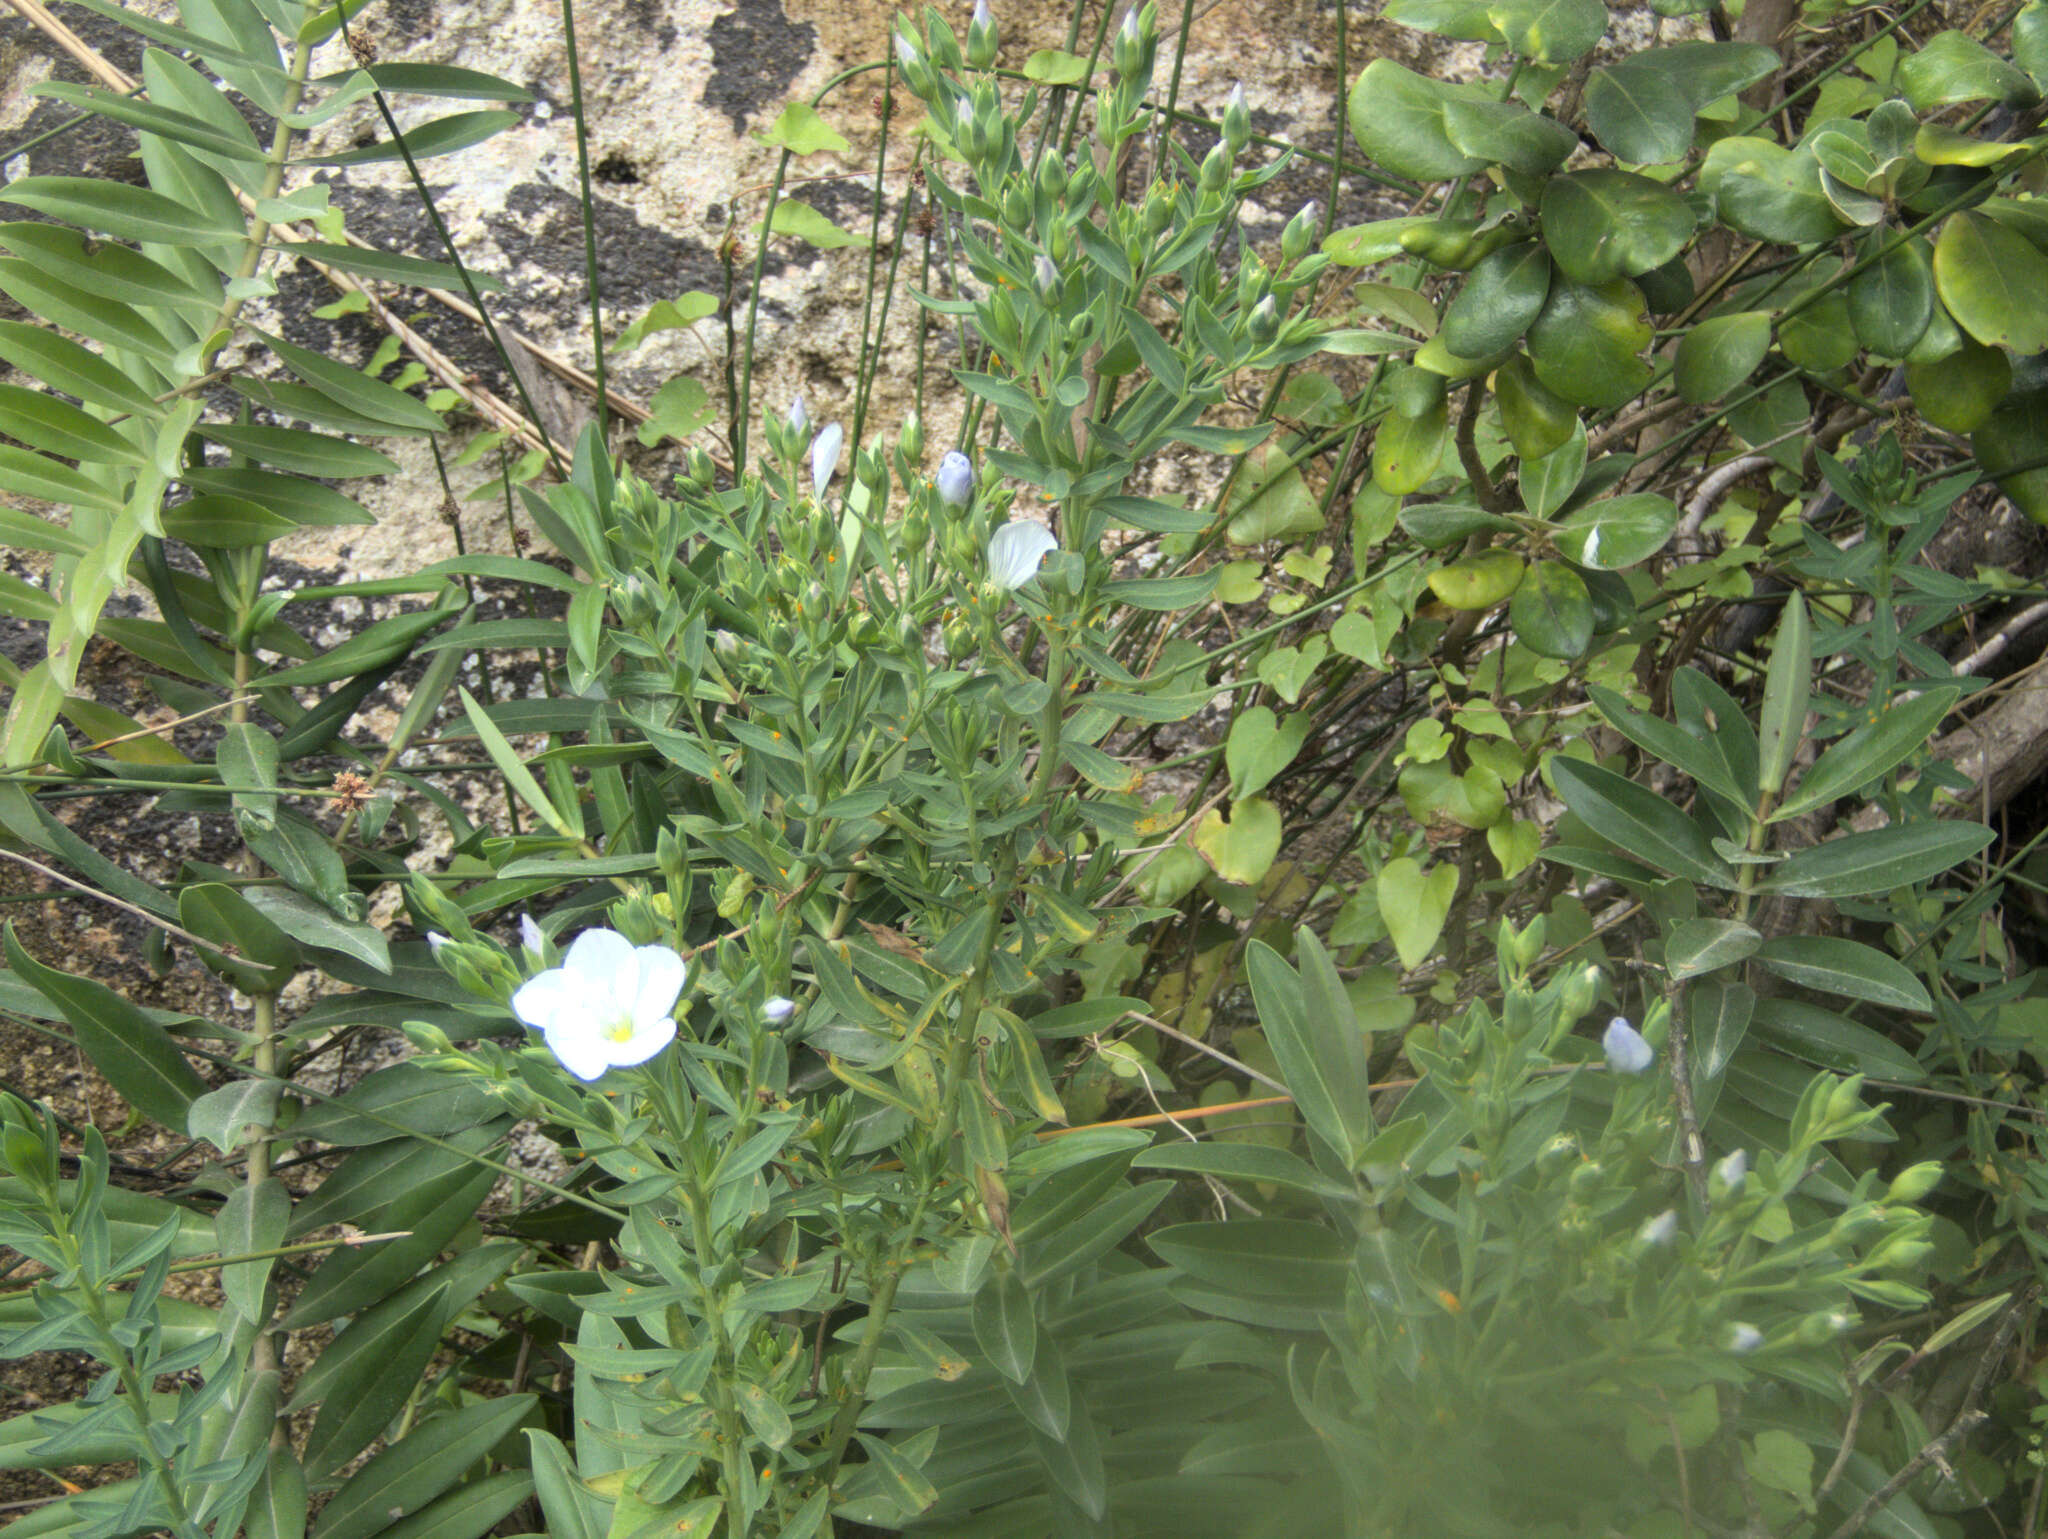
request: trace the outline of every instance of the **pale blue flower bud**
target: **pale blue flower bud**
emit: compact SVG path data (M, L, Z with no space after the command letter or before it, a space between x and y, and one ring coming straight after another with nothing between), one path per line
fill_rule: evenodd
M1732 1326L1729 1333L1728 1350L1736 1355L1746 1355L1755 1351L1763 1344L1764 1338L1763 1332L1753 1325L1745 1322L1738 1322Z
M1617 1016L1611 1020L1603 1036L1603 1047L1610 1069L1617 1074L1638 1075L1647 1072L1655 1060L1655 1051L1626 1018Z
M1650 1247L1662 1247L1671 1243L1677 1234L1678 1218L1675 1209L1668 1209L1646 1222L1641 1228L1638 1237L1643 1244Z
M958 508L967 506L973 497L975 481L974 467L967 455L956 449L945 454L935 478L935 485L940 497L947 505Z
M450 938L445 934L431 931L427 933L426 939L432 953L438 955L444 947L450 944Z
M1059 273L1051 259L1041 252L1034 258L1034 280L1040 295L1050 301L1057 297L1060 285Z
M785 420L790 436L794 440L801 440L809 431L809 417L801 395L794 398Z
M530 914L521 913L519 921L519 926L522 945L527 949L538 955L544 951L544 938L541 930Z
M1009 521L996 530L990 541L988 552L990 581L1000 591L1012 591L1032 579L1036 574L1045 556L1057 547L1058 541L1044 526L1028 521Z
M969 27L966 51L967 62L976 69L988 69L994 64L998 49L998 39L994 21L987 0L977 0Z
M837 468L844 439L843 427L836 422L829 425L818 434L811 448L811 462L814 497L821 500Z
M921 63L919 51L909 36L899 30L894 33L893 38L896 56L900 65L907 71L914 69Z
M794 1000L781 996L776 996L769 999L763 1004L761 1012L763 1019L771 1025L780 1025L788 1021L795 1013L796 1007Z

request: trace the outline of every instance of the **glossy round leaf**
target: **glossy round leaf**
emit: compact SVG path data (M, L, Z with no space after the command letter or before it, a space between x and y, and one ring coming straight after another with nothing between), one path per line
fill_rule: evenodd
M1526 460L1549 454L1570 437L1580 420L1574 407L1542 385L1528 356L1517 353L1497 370L1492 383L1504 430L1517 453Z
M1520 557L1509 551L1489 551L1452 563L1429 574L1429 586L1440 601L1455 610L1483 610L1491 608L1510 597L1523 577L1524 565Z
M1972 446L1984 470L1999 478L1999 488L2036 524L2048 525L2048 468L2037 464L2048 444L2048 388L2038 388L2012 393L1972 436Z
M1859 346L1846 295L1838 288L1781 321L1778 330L1779 345L1786 358L1801 368L1824 374L1845 365L1857 355Z
M1591 72L1584 95L1585 118L1596 139L1618 159L1643 164L1664 164L1681 159L1693 145L1696 112L1711 102L1767 77L1779 66L1775 51L1759 43L1693 42L1642 50Z
M1398 515L1399 526L1425 549L1438 550L1462 543L1477 533L1512 532L1516 527L1510 520L1467 503L1425 503L1401 509Z
M1577 283L1597 284L1646 272L1663 264L1683 248L1695 227L1693 211L1682 198L1660 183L1633 173L1605 168L1553 177L1544 191L1541 208L1544 239L1563 274Z
M1930 166L1992 167L2027 153L2025 144L1979 140L1942 125L1925 125L1918 130L1913 146L1915 157Z
M1551 283L1551 260L1542 242L1528 241L1494 252L1476 265L1444 315L1440 337L1453 353L1474 358L1495 354L1518 339L1541 311Z
M1881 185L1877 163L1871 150L1843 129L1829 129L1813 135L1812 149L1824 172L1855 192L1866 193L1878 191Z
M1712 317L1693 326L1679 342L1674 363L1674 382L1681 397L1691 404L1701 404L1720 399L1731 390L1750 379L1769 351L1772 327L1769 315L1761 310Z
M1595 628L1594 610L1586 584L1572 568L1560 562L1540 562L1531 569L1515 591L1510 606L1510 622L1518 641L1541 656L1569 660L1582 656L1591 643Z
M2025 73L1964 32L1951 30L1937 33L1918 51L1899 62L1897 83L1912 106L1922 112L1956 104L1991 99L2013 108L2029 107L2041 99L2040 91Z
M1485 99L1487 92L1418 75L1384 57L1368 63L1347 97L1347 117L1355 139L1369 158L1393 174L1424 181L1445 180L1478 172L1486 162L1460 151L1449 137L1444 118L1445 105L1454 99Z
M1720 219L1740 233L1767 242L1797 245L1833 239L1845 226L1822 187L1820 164L1809 148L1791 152L1770 140L1751 137L1733 137L1716 142L1709 151L1700 176L1699 187L1713 196Z
M1490 163L1498 163L1527 176L1544 176L1564 163L1578 147L1578 137L1562 123L1514 103L1479 100L1457 100L1445 103L1444 120L1447 136L1459 151Z
M1930 252L1924 240L1914 238L1892 248L1848 283L1846 291L1851 320L1858 340L1874 352L1890 358L1903 358L1925 333L1934 309L1935 291ZM1889 241L1888 232L1877 232L1870 239L1877 244Z
M2010 391L2013 370L2004 352L1964 338L1958 351L1927 365L1907 362L1905 379L1916 409L1930 424L1950 432L1971 433L1984 424Z
M1375 435L1372 453L1373 483L1389 494L1399 496L1418 491L1433 476L1449 442L1448 413L1441 401L1418 418L1390 415L1383 419Z
M1559 279L1554 279L1544 308L1530 329L1527 346L1538 378L1552 393L1583 407L1615 407L1639 394L1653 372L1640 356L1653 334L1639 289L1625 278L1592 287Z
M1545 455L1524 459L1518 478L1519 493L1525 508L1534 518L1547 519L1564 507L1578 490L1584 478L1589 451L1587 435L1583 424L1574 418L1571 432L1562 443Z
M1679 508L1669 499L1652 493L1635 493L1592 503L1572 514L1555 536L1559 551L1577 564L1594 569L1617 570L1632 566L1656 554L1669 540L1679 520Z
M1637 276L1634 280L1643 293L1647 307L1653 314L1664 315L1677 313L1691 305L1697 293L1695 281L1682 253L1661 265Z
M1389 0L1381 13L1384 19L1415 30L1463 41L1498 43L1499 35L1487 17L1488 0Z
M1909 364L1929 364L1952 356L1970 341L1956 324L1944 307L1937 303L1932 307L1927 328L1905 356Z
M1948 311L1962 329L1981 343L2004 347L2028 356L2048 349L2048 258L2017 232L1976 212L1963 212L1949 218L1934 248L1933 267L1937 290Z
M1604 0L1493 0L1487 15L1512 51L1538 63L1569 63L1591 51L1604 36L1609 18Z
M1417 368L1436 375L1449 382L1461 382L1490 374L1507 360L1507 344L1479 355L1467 356L1447 343L1447 328L1415 351L1414 362Z

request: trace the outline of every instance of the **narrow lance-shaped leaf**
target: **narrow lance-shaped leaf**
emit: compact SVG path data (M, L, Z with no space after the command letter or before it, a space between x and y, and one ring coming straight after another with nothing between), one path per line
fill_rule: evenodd
M1803 596L1794 590L1786 601L1768 666L1759 726L1759 783L1765 798L1775 799L1781 791L1804 732L1811 688L1812 654L1810 622Z

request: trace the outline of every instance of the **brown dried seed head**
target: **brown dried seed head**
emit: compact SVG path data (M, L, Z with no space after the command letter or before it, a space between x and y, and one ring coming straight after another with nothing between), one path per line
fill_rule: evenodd
M337 807L345 813L359 811L369 800L371 789L369 781L353 771L341 771L336 774L332 787Z

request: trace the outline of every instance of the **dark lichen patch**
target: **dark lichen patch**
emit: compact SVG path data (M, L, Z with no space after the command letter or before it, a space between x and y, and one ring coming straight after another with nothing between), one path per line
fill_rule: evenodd
M615 149L599 160L592 170L593 179L612 185L637 185L642 179L633 161L622 152Z
M600 284L608 304L645 305L690 289L718 290L721 280L714 252L704 245L643 224L630 209L598 197L594 211ZM581 291L585 264L584 230L580 202L572 192L531 182L513 189L502 212L486 220L512 268L506 276L515 282L527 272L557 275Z
M784 93L809 60L816 41L816 28L806 23L791 23L778 0L739 0L732 10L719 16L709 28L714 70L704 86L702 101L727 115L736 129L743 129L751 113L779 103Z
M662 0L627 0L626 9L628 16L644 30L652 33L659 48L665 52L673 46L678 35L678 28L663 12Z

